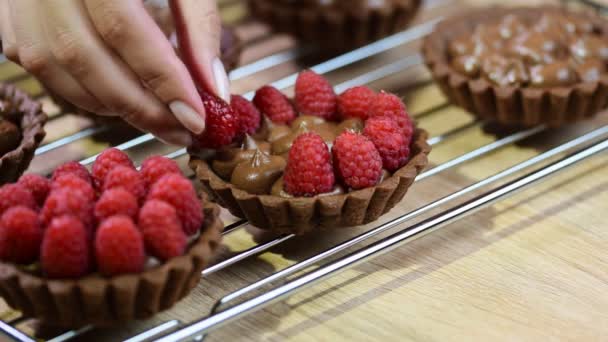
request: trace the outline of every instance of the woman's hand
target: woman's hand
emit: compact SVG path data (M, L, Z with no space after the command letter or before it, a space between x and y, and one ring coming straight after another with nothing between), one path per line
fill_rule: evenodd
M102 115L118 115L136 127L152 133L164 141L182 145L190 145L190 132L201 133L205 127L205 111L195 85L198 84L224 99L229 100L228 80L219 57L220 22L215 1L185 0L171 0L171 7L178 31L180 53L188 65L177 56L170 42L147 12L142 1L105 0L0 0L0 29L3 51L7 58L21 65L53 91L80 108Z

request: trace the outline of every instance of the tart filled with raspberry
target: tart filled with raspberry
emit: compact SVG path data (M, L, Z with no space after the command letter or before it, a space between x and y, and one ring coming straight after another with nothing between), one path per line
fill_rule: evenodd
M449 19L439 24L433 33L426 38L423 47L425 58L434 78L450 101L480 117L495 120L502 124L531 126L541 124L556 126L589 118L608 107L608 23L598 16L587 12L572 12L561 8L545 6L530 8L486 8Z
M5 84L0 84L0 185L9 182L15 181L28 167L34 155L35 151L45 136L45 132L43 127L47 120L47 116L42 110L40 104L29 97L28 95L11 85Z
M195 137L196 144L189 149L191 156L190 164L206 190L235 216L246 218L255 226L279 232L305 233L318 228L360 225L375 220L400 201L417 175L426 165L430 148L426 141L427 133L415 127L401 99L393 94L375 91L363 86L352 88L337 96L327 80L312 71L302 71L297 78L293 101L271 86L264 86L257 91L252 102L234 95L230 106L203 93L203 98L207 111L207 130L203 136Z
M378 1L356 0L352 1L340 0L312 0L300 1L278 0L248 0L253 15L264 21L278 31L289 33L308 43L320 44L323 48L335 51L342 51L361 46L397 32L405 28L413 19L421 5L422 0L384 0Z
M193 289L200 279L200 273L219 244L223 225L219 218L219 207L198 197L191 182L184 177L174 161L159 156L147 158L138 172L127 155L116 149L108 149L98 157L90 172L78 162L69 162L57 168L50 179L32 174L24 175L17 182L0 186L0 294L10 306L23 312L25 316L42 319L46 324L63 327L76 327L88 324L105 325L146 318L170 307Z

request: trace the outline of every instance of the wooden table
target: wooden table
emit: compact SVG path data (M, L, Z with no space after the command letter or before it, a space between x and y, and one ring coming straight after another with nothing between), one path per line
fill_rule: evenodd
M604 153L587 160L515 196L500 202L441 230L337 275L268 308L216 330L208 336L209 341L255 340L326 341L353 340L412 340L421 341L466 340L560 340L595 341L608 340L608 208L608 155ZM366 227L338 230L292 240L255 258L251 258L205 278L191 295L174 308L150 320L112 329L99 329L83 336L83 341L125 338L159 322L175 318L188 322L206 315L214 302L225 294L321 251L339 242L491 175L594 128L608 123L608 115L603 113L595 120L535 136L520 143L502 148L488 155L416 184L400 205L379 221ZM472 116L447 104L422 65L372 83L373 88L396 92L403 96L411 112L420 115L419 124L435 136L473 121ZM436 165L496 140L496 136L480 125L475 126L435 147L429 158ZM420 42L416 41L328 75L332 82L338 83L382 65L396 61L417 50ZM31 169L42 171L65 159L80 158L99 151L106 145L86 139L68 146L69 153L49 153L35 160ZM226 236L222 253L225 257L272 238L254 227ZM239 80L232 85L235 92L245 92L287 75L302 68L294 63L286 63L260 75ZM243 57L245 63L292 45L293 41L284 35L247 50ZM86 120L70 116L53 121L48 127L50 140L88 124ZM464 0L439 5L420 15L418 22L470 6ZM239 33L247 40L268 30L259 24L250 22L239 26ZM229 20L235 20L244 13L241 4L232 2L223 9ZM143 148L128 151L137 158L159 151L160 144L148 144ZM40 93L37 84L30 78L17 82L32 93ZM6 77L21 72L14 65L1 65L0 72ZM43 98L48 110L57 111L48 99ZM234 218L224 213L225 222L234 222ZM26 323L19 327L26 329L32 324ZM7 310L5 318L15 314ZM469 1L484 4L489 1Z

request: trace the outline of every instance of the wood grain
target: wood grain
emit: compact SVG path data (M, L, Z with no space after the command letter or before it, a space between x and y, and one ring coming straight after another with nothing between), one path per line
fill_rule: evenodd
M215 331L208 337L209 341L230 341L267 340L276 341L409 340L416 341L475 340L536 341L540 340L599 341L608 339L608 233L605 228L608 208L608 155L604 153L581 163L530 189L450 225L444 229L335 276L286 300ZM259 256L249 259L204 279L193 293L176 307L150 320L111 329L99 329L82 337L85 341L121 339L168 319L178 319L188 322L206 315L215 301L230 292L380 224L497 172L601 125L608 124L608 114L602 113L597 119L540 135L508 147L416 184L400 205L380 220L368 226L325 232L292 240ZM419 116L419 125L437 136L474 120L462 110L447 105L422 65L372 83L371 87L397 92L404 97L411 112ZM439 164L498 139L487 127L476 126L434 148L431 157L432 165ZM419 42L414 42L328 75L332 82L337 83L398 60L417 50ZM32 170L47 170L65 159L86 157L107 145L86 139L58 152L34 160ZM273 237L251 227L226 236L221 257L231 255ZM235 92L245 92L299 70L300 64L288 63L232 84ZM281 36L249 48L244 55L244 64L268 54L270 45L279 51L295 43L289 37ZM70 116L49 124L50 140L89 125L88 121ZM427 11L418 20L463 9L464 1L459 1ZM239 27L240 34L252 36L264 34L267 28L254 22ZM160 145L152 144L130 151L136 159L159 150ZM0 73L5 78L21 74L20 69L3 63ZM235 22L244 11L238 1L229 12ZM18 83L35 94L38 90L36 83L28 79ZM44 104L52 111L57 111L46 98ZM226 213L222 214L228 223L235 220ZM395 229L405 228L414 222L409 222ZM32 329L29 321L21 327ZM3 318L15 314L7 311Z

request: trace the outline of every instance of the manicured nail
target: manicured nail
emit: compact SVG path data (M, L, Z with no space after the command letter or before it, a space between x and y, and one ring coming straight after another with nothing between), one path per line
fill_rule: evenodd
M230 103L230 87L228 77L223 64L219 58L215 58L212 65L217 95L218 96L228 103Z
M181 101L174 101L169 104L171 111L180 122L189 130L196 134L199 134L203 132L205 128L205 121L204 116L196 112L195 110L185 103Z
M190 146L192 143L191 133L180 130L178 131L172 131L163 133L159 140L167 144L183 146Z

